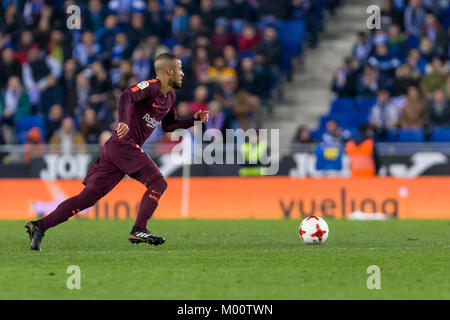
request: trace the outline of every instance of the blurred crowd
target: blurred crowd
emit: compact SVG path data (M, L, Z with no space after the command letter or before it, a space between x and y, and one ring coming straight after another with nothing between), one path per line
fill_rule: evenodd
M450 0L382 0L381 5L381 29L359 31L350 56L345 58L340 68L335 72L332 83L332 89L339 98L374 99L375 103L369 112L367 121L374 131L376 140L382 141L387 139L387 131L401 129L423 129L428 137L433 128L450 126L450 49L449 45L450 23ZM340 127L332 118L327 125L326 133L318 139L323 140L330 136L342 141L348 139L344 128ZM300 128L295 141L299 142L312 140L306 128Z
M340 0L147 0L65 0L0 0L0 144L27 143L49 143L69 146L101 143L100 136L106 137L115 127L117 119L116 103L122 90L141 81L155 78L153 60L160 53L171 51L181 59L185 75L182 88L177 93L179 118L189 117L198 110L210 109L210 120L205 126L222 130L229 128L257 128L261 120L261 109L266 107L283 76L280 67L284 45L279 39L276 23L282 20L304 20L308 34L309 45L315 48L321 27L320 23L325 7L332 12ZM23 140L17 134L17 119L27 115L42 116L45 120L41 127L33 128ZM70 30L66 24L67 17L66 10L71 4L81 7L81 29ZM163 141L167 138L160 128L151 138L153 142Z

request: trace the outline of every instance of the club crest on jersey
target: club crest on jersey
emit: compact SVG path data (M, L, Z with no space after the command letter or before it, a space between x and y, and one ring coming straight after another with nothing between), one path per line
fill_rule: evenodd
M157 121L153 116L152 118L149 114L145 114L143 118L146 123L146 125L150 127L151 128L156 128L160 123L160 121Z

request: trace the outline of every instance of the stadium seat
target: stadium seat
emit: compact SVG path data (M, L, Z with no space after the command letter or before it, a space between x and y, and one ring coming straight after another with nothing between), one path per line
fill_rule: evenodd
M329 114L321 117L320 120L320 125L319 129L324 130L326 129L326 123L331 120L335 120L338 124L340 127L347 128L356 128L360 126L363 122L364 119L357 113L353 112L348 114L338 113Z
M357 112L357 116L359 120L359 124L362 125L369 125L370 121L370 114L365 112Z
M443 25L445 29L446 29L450 28L450 7L448 7L442 15L443 21Z
M165 46L166 45L171 51L175 45L179 44L179 40L176 38L167 38L163 40Z
M353 139L357 138L359 134L359 130L358 127L343 127L342 130L343 134L344 133L348 132L350 134L350 138Z
M422 129L400 129L398 133L398 141L401 142L424 142L425 140L424 130Z
M45 137L46 131L45 122L45 118L42 116L19 116L16 121L16 132L18 137L19 143L23 144L24 143L26 142L27 136L29 130L34 127L38 127L41 131L42 135L42 137Z
M324 115L319 118L319 126L318 130L324 131L326 127L326 124L328 121L334 119L329 115Z
M411 36L408 36L407 41L409 47L415 49L415 48L419 48L420 44L420 39L417 37L413 35L409 35Z
M333 114L338 113L345 114L349 115L354 113L356 111L355 108L355 104L354 99L350 98L338 98L334 100L333 100L331 104L331 108L330 113Z
M278 25L278 35L283 45L283 52L282 63L281 68L283 72L288 72L291 68L291 62L292 58L301 54L302 50L302 44L306 37L306 31L304 22L295 20L289 20L283 21Z
M434 128L432 132L431 141L434 142L450 142L450 127L440 127L438 128Z
M387 130L386 132L383 140L386 142L398 142L399 138L398 137L398 131L396 130Z
M370 114L372 107L376 104L377 100L376 98L358 98L356 101L356 107L359 112L364 113Z
M306 32L305 25L303 21L293 20L287 20L281 22L279 26L279 36L282 41L287 44L292 48L294 47L299 48L305 39L306 37Z
M311 138L312 138L317 141L320 141L324 132L324 131L320 129L315 129L317 130L311 130L310 133Z

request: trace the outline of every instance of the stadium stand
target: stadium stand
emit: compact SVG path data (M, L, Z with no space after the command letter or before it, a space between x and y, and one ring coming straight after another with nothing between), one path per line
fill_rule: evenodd
M330 105L329 113L321 117L317 129L310 132L319 142L326 131L326 123L334 119L343 131L349 130L354 138L357 133L353 128L364 124L372 126L377 131L376 140L383 142L449 142L450 119L449 108L450 88L449 21L450 5L449 1L427 1L413 0L405 1L383 0L381 10L381 30L359 31L350 55L335 73L332 82L332 90L337 95Z
M88 143L98 143L100 134L114 129L117 118L114 108L122 89L137 82L155 77L152 60L162 52L171 51L181 58L185 74L184 87L178 91L178 104L190 104L190 111L178 110L181 116L189 117L194 110L192 106L208 107L214 105L214 117L218 118L219 129L259 127L261 123L261 109L267 110L273 107L273 92L280 89L284 80L289 79L292 71L292 59L301 55L306 41L313 47L322 24L324 10L333 11L339 0L299 1L227 0L223 1L201 0L179 0L175 1L157 0L110 1L100 0L61 1L53 0L2 0L1 4L0 23L0 89L2 94L0 101L0 142L10 144L25 143L30 129L36 127L40 130L44 143L49 143L53 135L60 134L63 118L72 117L76 128ZM69 30L66 25L66 8L75 4L81 7L81 29ZM159 129L151 141L156 142L166 137ZM13 77L19 78L18 84L8 84Z

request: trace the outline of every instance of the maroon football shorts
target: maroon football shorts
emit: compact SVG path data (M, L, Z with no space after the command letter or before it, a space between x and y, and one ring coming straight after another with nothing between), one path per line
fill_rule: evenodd
M142 150L140 146L136 144L130 139L112 137L107 141L102 149L99 157L91 165L83 182L87 189L97 192L99 195L104 196L115 187L126 174L142 183L146 186L157 176L162 174L152 159Z

